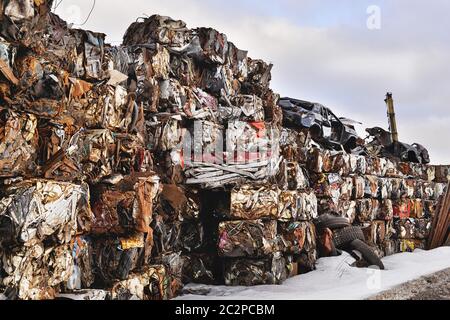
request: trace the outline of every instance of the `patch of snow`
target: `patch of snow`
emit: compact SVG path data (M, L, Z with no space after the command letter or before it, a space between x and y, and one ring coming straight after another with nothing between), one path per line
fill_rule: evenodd
M382 260L386 270L379 270L350 267L355 260L347 253L343 252L342 256L318 259L316 271L290 278L281 285L265 285L250 287L211 286L190 284L185 287L193 292L203 292L207 295L189 294L175 298L179 300L250 300L254 299L263 300L354 300L365 299L401 284L445 269L450 267L450 247L443 247L429 251L417 250L412 253L402 253L383 258Z

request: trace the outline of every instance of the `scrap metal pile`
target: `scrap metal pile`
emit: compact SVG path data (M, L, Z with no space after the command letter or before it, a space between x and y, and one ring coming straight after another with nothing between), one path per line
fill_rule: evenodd
M5 0L0 6L0 299L171 299L181 292L183 285L190 282L235 285L281 284L287 277L314 270L321 235L317 233L314 221L319 215L332 213L364 227L367 241L377 247L380 254L390 254L423 245L436 204L448 180L448 168L398 162L351 153L358 143L351 129L337 139L348 152L332 150L337 144L315 144L316 132L304 124L286 125L279 96L270 89L272 65L248 57L222 34L211 28L188 29L184 22L156 15L134 22L126 31L122 46L106 45L104 34L72 28L50 11L52 0Z
M318 211L320 215L332 213L348 219L353 225L361 227L364 233L364 239L380 257L400 252L412 251L416 248L425 249L426 243L436 211L437 206L446 186L447 177L437 177L435 167L416 163L396 162L386 158L374 158L334 151L313 148L310 151L307 162L314 190L318 198Z

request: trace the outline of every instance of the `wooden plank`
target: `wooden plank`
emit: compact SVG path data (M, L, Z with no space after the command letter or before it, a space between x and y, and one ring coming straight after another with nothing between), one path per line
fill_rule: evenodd
M429 239L428 243L429 245L429 249L433 249L443 245L446 239L445 238L450 222L450 181L449 183L446 192L439 206L439 210L433 220L432 228Z
M446 206L445 204L444 209L444 210L442 214L441 221L442 221L440 227L437 240L437 246L442 246L445 241L446 232L447 232L450 221L450 213L449 215L450 209L450 191L448 188L447 190L447 196L448 194Z
M446 243L445 241L444 246L450 246L450 233L448 233L447 236Z

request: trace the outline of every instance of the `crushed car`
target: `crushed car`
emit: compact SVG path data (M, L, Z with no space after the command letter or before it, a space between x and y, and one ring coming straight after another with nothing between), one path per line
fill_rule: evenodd
M372 139L365 145L365 148L369 154L373 156L390 157L394 157L400 159L400 161L427 164L431 163L428 150L423 146L421 144L415 143L411 145L400 142L393 142L391 133L379 127L374 127L372 128L367 128L366 131L369 135L368 139Z
M321 104L290 98L280 98L279 105L282 109L284 118L283 123L285 127L295 127L306 128L310 130L313 140L325 147L336 150L342 150L342 146L348 153L357 147L360 140L354 126L355 121L349 119L337 117L330 109Z

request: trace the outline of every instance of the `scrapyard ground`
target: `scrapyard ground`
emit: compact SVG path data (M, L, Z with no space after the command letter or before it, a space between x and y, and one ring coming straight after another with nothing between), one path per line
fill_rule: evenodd
M370 298L370 300L450 300L450 268L418 279L404 284Z
M221 286L189 285L184 288L185 295L178 297L179 300L209 299L220 300L249 300L253 299L272 300L340 300L383 299L442 299L449 298L449 288L450 270L438 272L450 268L450 247L443 247L430 251L417 250L413 253L403 253L383 258L383 262L387 270L382 271L372 270L363 268L359 269L350 266L355 260L348 254L344 252L342 256L318 259L317 270L310 273L290 278L280 286L230 287ZM424 281L428 283L428 287L423 286ZM428 276L422 279L416 280L424 276ZM436 276L431 274L439 272Z

